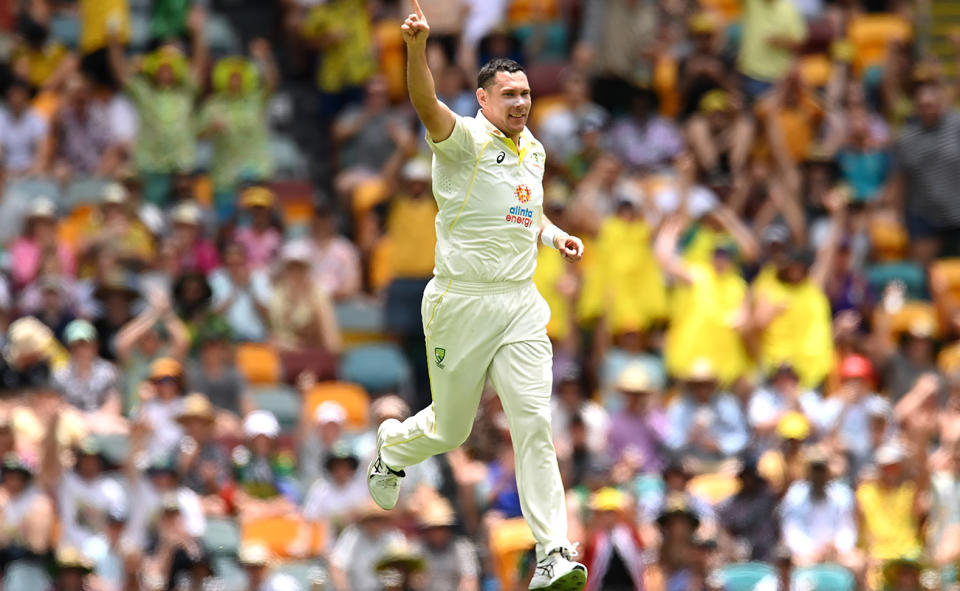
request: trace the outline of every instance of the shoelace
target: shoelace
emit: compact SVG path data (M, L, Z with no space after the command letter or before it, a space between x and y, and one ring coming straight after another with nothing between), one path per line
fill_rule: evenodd
M405 477L405 472L401 470L398 472L391 469L383 463L381 458L378 456L375 462L374 467L374 472L381 476L388 476Z
M579 556L578 548L579 546L579 542L574 542L571 548L559 548L550 554L560 554L564 559L571 560ZM555 561L544 561L543 563L536 566L535 573L549 578L553 577Z

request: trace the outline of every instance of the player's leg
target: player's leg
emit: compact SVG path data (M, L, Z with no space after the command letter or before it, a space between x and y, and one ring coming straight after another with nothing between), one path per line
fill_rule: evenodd
M429 371L433 401L429 406L405 421L387 420L378 428L378 454L368 469L368 486L374 499L384 508L391 508L396 503L399 483L404 468L459 446L470 434L481 396L488 368L497 346L496 319L484 314L481 297L439 292L431 284L425 292L423 310Z
M541 339L503 345L494 356L490 370L491 379L501 399L508 422L515 453L516 478L523 514L537 542L538 567L530 588L563 591L579 591L586 582L586 568L571 560L575 555L567 538L567 517L564 491L552 438L550 408L552 348L544 333Z

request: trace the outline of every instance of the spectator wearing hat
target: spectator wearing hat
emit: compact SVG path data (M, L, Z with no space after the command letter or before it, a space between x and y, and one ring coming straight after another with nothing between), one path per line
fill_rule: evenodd
M652 89L645 87L633 87L631 94L628 111L629 115L614 121L608 133L608 148L622 159L627 169L636 172L655 172L668 166L684 147L684 140L682 134L670 120L659 115L657 109L657 95Z
M356 295L362 286L362 275L359 256L356 246L338 231L336 212L332 204L322 204L316 207L311 223L309 238L304 242L310 247L311 257L309 261L311 268L311 275L320 289L324 290L330 297L337 301L348 299Z
M474 545L469 539L456 534L456 515L450 503L446 498L439 496L431 502L420 509L417 521L420 541L415 546L415 550L425 561L425 583L424 591L480 591L480 569Z
M247 383L236 367L231 342L231 331L225 320L218 316L209 316L198 329L195 340L199 349L197 358L188 362L186 372L188 388L192 391L204 393L216 409L216 430L218 434L240 434L240 417L254 410L254 404L249 395Z
M789 363L782 363L769 376L766 385L754 391L747 406L747 415L754 437L753 445L758 453L763 453L777 444L777 430L782 418L788 413L798 412L816 426L816 432L820 437L829 433L832 423L823 415L824 402L815 390L801 388L798 374Z
M183 429L184 434L179 443L178 450L177 467L182 479L182 483L203 497L207 515L213 513L212 508L222 506L218 497L229 480L230 462L225 450L214 438L216 414L216 409L204 394L194 392L184 397L182 406L176 420Z
M343 406L334 400L327 400L318 405L312 417L303 417L302 428L302 433L299 444L299 455L298 462L300 471L299 478L301 482L313 482L324 475L324 464L328 453L340 442L346 440L346 429L347 413Z
M749 434L746 420L738 403L732 395L719 389L719 378L712 362L706 358L694 361L689 372L685 377L683 394L674 399L667 408L668 425L665 442L670 450L691 455L702 461L714 462L739 454L748 444Z
M65 353L54 337L50 329L36 319L28 316L19 319L10 324L6 333L6 341L0 356L0 397L8 397L26 393L39 386L47 386L52 366L58 366L66 360Z
M110 176L123 157L123 150L113 133L107 104L94 96L91 82L80 72L68 76L63 85L63 99L52 118L48 135L43 146L44 169L53 173L54 177L64 182L76 176Z
M90 579L93 572L93 562L75 546L64 546L58 548L55 557L54 569L55 579L53 589L57 591L86 591L92 588Z
M840 384L838 391L827 401L824 414L830 418L842 449L846 452L851 463L851 474L857 474L859 470L868 464L873 452L871 435L869 406L876 380L872 363L866 357L856 354L849 354L841 360L838 369Z
M644 572L644 589L682 589L689 588L695 580L695 574L692 569L694 548L692 544L694 533L700 525L699 516L688 506L683 496L670 496L666 501L664 506L656 521L660 532L661 542L658 550L656 562L648 565Z
M340 441L331 448L324 461L324 476L314 482L307 493L303 505L303 518L313 521L329 520L339 528L346 524L351 512L367 501L366 497L363 493L366 485L364 475L358 472L359 460L347 443Z
M291 381L309 367L315 374L331 364L331 356L338 354L342 345L330 295L311 276L310 267L317 254L306 241L298 241L285 244L282 254L282 269L274 284L273 294L268 307L272 339L280 350L287 379Z
M419 591L425 588L426 582L424 575L426 565L423 558L414 546L406 540L390 543L374 565L374 570L384 591Z
M234 56L221 59L214 67L212 74L213 94L207 98L200 113L198 124L201 137L210 137L213 145L213 158L211 166L211 176L214 187L217 216L220 221L229 219L235 211L234 191L241 181L268 180L274 169L269 147L267 106L271 95L278 83L279 76L269 42L261 37L250 41L248 51L250 59Z
M140 123L135 143L133 157L138 170L149 175L166 175L189 171L194 167L196 155L193 109L199 82L202 78L207 59L207 46L203 35L205 16L201 8L191 12L187 25L192 41L190 64L176 45L164 45L146 56L141 63L140 72L134 73L125 60L123 48L116 36L110 40L108 49L109 63L114 77L121 83L137 110ZM165 196L148 196L148 200L165 203Z
M634 363L624 369L617 383L617 389L625 399L623 408L610 416L609 433L607 440L607 452L614 461L627 461L637 473L659 472L663 465L663 448L668 426L667 419L660 407L659 390L654 387L646 370L642 365Z
M335 541L329 556L329 568L333 591L383 591L377 578L374 566L392 544L404 543L405 539L403 533L395 526L392 514L379 508L372 501L368 501L354 513L354 519L350 525L342 531Z
M722 28L723 24L717 14L707 10L701 10L689 16L686 23L692 45L688 54L679 61L677 68L680 118L691 122L696 119L704 97L713 90L722 90L730 95L737 90L731 76L733 65L728 56L718 50L718 43L723 41ZM690 135L691 127L688 122L687 133L692 149L697 150ZM704 161L700 161L701 169L708 173L714 169L710 166L703 166ZM730 142L723 142L729 148ZM728 137L724 139L731 140L735 138Z
M691 457L674 456L669 458L660 474L662 486L653 491L637 492L641 511L642 538L647 545L659 539L659 531L657 527L657 518L663 512L669 501L683 500L684 504L695 514L706 532L716 528L716 515L712 502L690 491L688 487L690 481L695 476L696 460Z
M585 563L591 576L586 587L587 591L628 591L644 587L644 567L643 546L629 516L631 501L627 494L614 488L604 487L592 494L589 505L592 514L589 524L589 537L585 545Z
M233 500L238 512L252 519L282 515L295 511L300 499L301 492L294 478L296 468L293 453L280 449L277 439L280 434L280 426L275 416L267 410L255 410L246 416L243 423L245 445L234 449L232 453L234 477L237 488Z
M106 456L100 442L90 437L81 440L73 450L75 463L72 469L64 469L60 444L56 435L59 424L59 416L55 415L51 421L45 441L41 478L49 486L57 490L57 502L59 513L59 522L62 529L61 541L83 549L95 541L106 542L104 536L108 513L113 507L127 507L127 493L117 481L105 473L114 467Z
M112 272L103 277L94 280L94 299L99 309L93 322L94 326L97 331L100 357L112 362L116 361L115 337L132 318L131 308L133 303L139 296L139 292L132 278L121 272Z
M272 297L272 289L270 277L266 269L253 269L250 264L247 251L238 241L229 241L222 248L222 266L211 273L208 280L212 291L212 306L214 313L222 315L229 326L234 340L245 342L263 342L268 339L269 317L268 307Z
M215 246L204 234L204 225L203 210L195 203L191 201L182 201L174 207L169 216L171 231L168 241L172 244L178 274L188 271L193 271L206 275L219 266L219 257Z
M137 419L146 421L152 427L148 451L151 456L160 456L174 452L183 434L182 427L175 421L182 409L185 386L182 365L171 357L162 357L155 360L149 365L147 381L142 384L140 390L140 406Z
M782 540L792 553L799 566L828 562L837 562L856 568L863 563L856 551L857 533L854 493L848 485L839 480L831 480L828 455L822 447L812 447L807 450L807 478L793 483L787 491L779 509Z
M8 451L0 460L0 525L0 568L5 569L12 561L32 556L43 556L50 550L53 538L56 516L53 502L45 492L43 486L35 480L36 466L23 455L14 451Z
M910 323L897 339L891 339L896 333L890 329L890 315L883 311L882 304L876 316L879 324L876 328L878 351L878 370L883 383L894 404L901 400L916 386L919 379L926 374L940 374L936 362L935 319L931 317L927 318L919 318ZM890 289L884 295L884 300L892 296Z
M16 77L6 85L4 94L5 106L0 112L0 148L2 148L2 164L7 175L14 177L37 175L43 171L43 153L42 146L48 132L48 125L45 119L30 106L35 90L28 81Z
M929 476L926 471L926 456L909 458L899 442L890 442L876 451L875 461L877 474L875 479L864 479L856 490L857 508L860 519L861 544L872 568L876 568L884 561L902 557L919 555L923 548L919 537L920 525L926 514L924 498L929 482Z
M157 538L149 559L145 561L143 571L148 587L156 587L162 585L169 589L178 587L193 590L215 587L218 583L214 575L211 556L200 539L195 538L187 530L176 499L173 495L165 495L157 529Z
M676 251L680 235L684 230L684 223L680 217L664 222L655 244L656 255L665 272L678 283L674 292L674 309L664 346L666 366L671 375L681 376L690 371L692 364L701 359L711 362L721 373L719 377L722 384L731 384L746 371L748 362L744 338L749 328L747 285L738 272L735 259L736 244L726 241L714 246L709 264L683 261ZM755 245L751 245L744 251L755 250Z
M609 116L603 108L592 102L588 78L582 71L572 70L566 73L563 80L562 104L545 117L538 127L539 136L552 158L562 165L581 150L579 131L586 121L602 128Z
M269 268L279 255L283 242L283 225L278 215L276 194L268 187L255 185L241 191L239 202L244 221L233 233L232 241L242 247L248 267L252 271Z
M251 591L294 591L300 588L299 583L288 574L280 572L271 572L275 560L269 548L258 542L243 542L238 551L238 562L245 572L247 577L247 588Z
M697 101L690 108L693 112L685 125L684 132L691 151L696 160L697 178L703 179L706 184L718 190L725 189L744 194L749 188L749 176L748 163L755 132L755 125L743 111L737 98L722 86L727 82L714 76L723 71L718 64L722 58L709 54L695 57L697 61L706 60L698 66L705 69L699 72L701 79L684 83L693 85L700 84L699 90L695 85L688 91L692 98L697 97ZM742 201L747 196L739 194L729 197L732 205ZM712 18L703 13L697 18ZM713 86L709 91L703 89Z
M787 411L781 415L776 428L777 445L763 452L758 461L758 470L764 479L768 482L778 498L782 496L793 482L804 479L806 472L806 461L803 450L804 443L811 437L812 432L811 421L800 411Z
M10 246L10 275L15 289L22 289L38 278L42 271L44 259L48 256L54 256L59 264L59 269L62 274L72 277L76 275L76 264L74 254L70 247L57 239L57 215L55 203L46 197L40 197L33 199L24 219L22 232Z
M141 269L153 262L155 256L154 235L139 218L128 193L123 185L114 182L105 188L97 211L92 215L78 247L78 253L87 258L91 258L106 252L113 254L119 263L134 269Z
M87 320L73 320L65 329L65 343L69 351L69 363L53 371L53 381L67 403L87 415L86 419L92 430L103 432L123 432L127 430L126 422L122 417L123 403L120 391L119 376L114 365L98 356L97 330Z
M749 454L741 460L737 475L740 485L739 490L717 507L717 516L722 529L735 540L738 546L748 550L748 555L739 558L755 561L769 561L779 537L779 529L774 517L778 501L777 497L767 481L760 475L756 458Z

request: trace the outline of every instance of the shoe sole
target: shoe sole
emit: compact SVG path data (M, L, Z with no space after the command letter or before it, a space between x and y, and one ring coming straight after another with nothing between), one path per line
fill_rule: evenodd
M392 504L382 502L374 492L370 478L373 473L375 463L377 459L376 457L368 464L367 475L367 482L369 495L379 507L385 510L391 510L397 505L397 500L395 499Z
M576 568L563 575L546 587L539 587L529 591L582 591L586 585L587 579L587 575L586 571L580 568Z

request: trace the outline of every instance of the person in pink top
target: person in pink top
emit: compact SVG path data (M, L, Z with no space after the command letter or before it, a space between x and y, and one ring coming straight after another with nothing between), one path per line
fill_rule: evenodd
M330 205L325 204L317 207L314 217L310 242L316 254L313 258L312 273L314 280L335 300L344 300L356 295L361 288L362 277L359 254L356 247L352 242L337 232L335 212Z
M55 253L59 260L61 273L73 277L76 271L74 255L70 248L62 242L57 242L56 227L56 208L50 200L45 198L37 198L32 204L25 220L25 226L22 235L13 242L10 249L11 273L14 284L17 289L22 288L35 280L48 253Z
M172 234L171 239L177 254L180 272L191 271L197 271L206 275L219 266L219 257L214 244L203 236L202 210L195 203L189 202L181 202L172 211L170 217L172 228Z
M234 234L234 241L242 245L245 251L249 268L254 270L266 268L274 262L283 244L283 229L275 215L276 196L273 191L266 187L260 186L252 186L242 192L239 206L249 214L249 224L238 228Z

